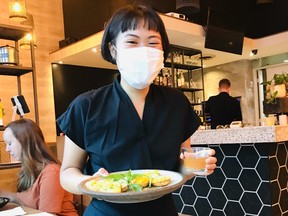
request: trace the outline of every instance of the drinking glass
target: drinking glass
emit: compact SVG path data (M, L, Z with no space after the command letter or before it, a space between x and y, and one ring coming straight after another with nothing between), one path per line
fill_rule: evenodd
M183 157L181 172L186 175L196 174L197 175L207 175L207 171L205 167L206 165L206 160L209 156L209 153L211 149L208 147L187 147L185 148L181 148L181 153L183 154L184 158Z

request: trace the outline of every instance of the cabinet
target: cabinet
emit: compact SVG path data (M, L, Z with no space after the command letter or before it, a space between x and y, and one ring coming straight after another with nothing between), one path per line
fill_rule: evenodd
M162 69L159 75L155 81L156 84L164 85L179 89L181 91L186 95L196 113L201 117L202 121L205 119L205 106L204 82L203 69L202 53L201 50L184 47L176 45L171 45L169 53L164 65L166 67Z
M0 63L0 76L12 76L16 77L17 81L17 85L16 87L18 91L18 95L22 95L21 76L28 73L32 73L32 84L34 105L35 119L36 123L39 124L38 105L37 94L35 64L35 57L33 40L31 40L30 48L31 62L31 67L23 67L19 65L11 65ZM15 47L18 51L18 41L26 35L27 33L32 32L32 26L28 26L20 24L2 23L0 23L0 40L5 40L12 41L15 45ZM0 89L4 92L6 90L4 89Z

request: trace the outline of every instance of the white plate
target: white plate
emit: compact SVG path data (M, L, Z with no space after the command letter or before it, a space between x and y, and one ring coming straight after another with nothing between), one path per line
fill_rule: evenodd
M164 170L158 170L161 176L170 176L172 182L166 186L160 187L156 187L146 188L145 190L136 192L132 191L129 191L121 193L112 193L98 192L88 189L85 185L86 182L94 179L96 180L102 177L93 177L85 180L80 183L78 187L83 193L91 196L100 200L104 200L109 202L118 203L136 203L148 201L156 199L161 197L166 194L171 193L180 187L186 182L185 177L181 174L177 172L170 171ZM144 169L142 170L132 170L131 172L136 174L140 174L149 172L154 170L150 170ZM125 173L128 171L116 172L119 173Z

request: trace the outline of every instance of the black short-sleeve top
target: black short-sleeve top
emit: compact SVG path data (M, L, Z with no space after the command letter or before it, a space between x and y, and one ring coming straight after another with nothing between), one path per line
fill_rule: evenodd
M61 130L76 144L87 152L89 156L85 169L87 174L93 175L99 168L103 167L109 172L132 169L161 169L177 171L179 164L179 159L180 145L192 135L199 126L200 120L191 107L190 103L183 93L175 89L152 84L146 98L142 121L139 116L129 97L120 85L118 77L112 84L107 86L81 94L72 102L64 114L56 120Z
M86 151L89 157L85 166L85 173L91 175L98 171L99 168L103 167L109 172L130 170L137 169L160 169L177 171L179 167L179 161L180 145L192 135L199 126L200 122L199 118L192 109L189 102L182 92L171 88L153 85L151 85L146 99L142 120L139 116L130 99L126 93L121 87L118 78L112 84L98 89L81 94L72 102L65 113L56 120L60 128L73 142ZM91 215L106 216L136 216L159 215L159 212L166 216L174 216L178 215L176 209L171 193L156 200L141 203L125 204L110 203L101 200L93 199L83 215L87 216Z

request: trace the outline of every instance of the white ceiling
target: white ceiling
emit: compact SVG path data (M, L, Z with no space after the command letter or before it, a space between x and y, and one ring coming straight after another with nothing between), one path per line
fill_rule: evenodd
M203 27L197 24L196 24L172 17L160 14L161 17L164 22L168 35L171 44L183 46L201 50L203 56L210 55L215 55L215 57L209 60L204 61L203 63L205 67L209 67L244 59L255 59L288 52L288 32L285 32L262 38L258 39L254 39L244 38L243 49L242 55L235 54L204 48L205 38L205 31ZM103 32L102 31L89 37L72 44L50 54L50 59L51 63L59 63L61 60L63 64L78 65L90 67L107 68L115 69L115 66L103 60L99 51ZM257 55L251 57L250 53L252 49L257 49L258 51ZM91 50L94 48L98 49L96 53Z

